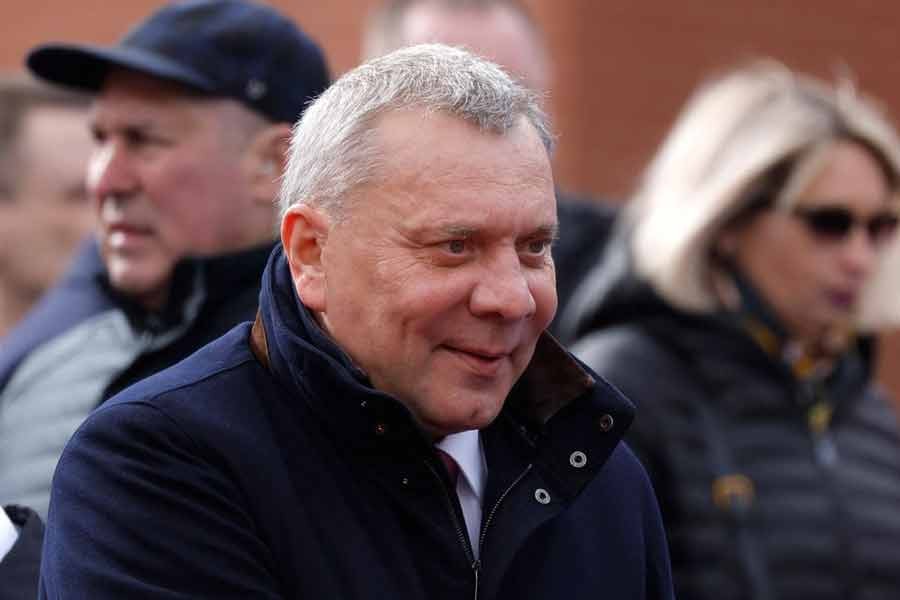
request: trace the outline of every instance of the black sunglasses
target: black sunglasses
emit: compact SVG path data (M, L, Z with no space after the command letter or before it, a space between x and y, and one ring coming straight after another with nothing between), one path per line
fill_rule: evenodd
M882 211L866 219L859 219L848 208L823 206L814 208L795 207L792 211L793 215L801 219L813 234L823 239L837 241L842 240L848 236L853 228L858 225L863 227L867 233L871 243L877 246L889 240L896 232L900 217L897 212L888 210Z

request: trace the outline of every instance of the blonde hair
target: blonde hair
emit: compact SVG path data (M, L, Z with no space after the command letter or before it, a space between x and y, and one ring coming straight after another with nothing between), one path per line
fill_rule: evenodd
M637 272L667 301L680 309L704 313L719 307L711 286L713 245L722 229L758 201L760 186L778 170L784 172L772 199L777 205L789 206L823 166L825 151L838 141L849 139L864 145L881 164L891 189L896 189L900 166L896 133L887 119L871 101L858 95L846 80L835 85L807 76L796 74L774 61L761 61L729 73L701 87L689 101L647 171L627 215L632 229L632 250ZM864 330L900 322L900 236L884 251L864 293L857 325Z

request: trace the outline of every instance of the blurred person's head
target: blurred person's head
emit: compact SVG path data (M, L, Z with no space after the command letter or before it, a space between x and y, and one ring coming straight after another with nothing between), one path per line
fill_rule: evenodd
M900 247L896 233L897 216L898 150L895 130L877 108L845 83L834 85L792 72L775 63L761 62L728 74L701 87L687 105L646 174L630 212L634 228L632 245L636 268L669 303L689 311L709 311L735 304L735 278L749 282L791 337L820 344L827 338L842 340L853 329L872 330L900 320Z
M90 152L90 139L86 126L87 97L52 88L20 75L10 75L0 80L0 240L0 334L21 318L34 301L57 279L68 262L77 243L92 230L95 215L88 205L84 182L85 170Z
M243 250L272 241L277 212L274 205L292 124L299 118L307 102L328 86L327 69L320 49L289 20L264 5L236 0L194 0L169 4L133 28L117 45L111 47L53 44L40 47L30 53L27 64L35 74L52 82L96 93L89 120L94 146L86 184L97 215L99 244L112 286L149 308L158 308L166 302L175 265L184 258L210 256Z
M309 108L295 130L281 192L282 240L297 294L327 332L367 375L374 387L395 396L434 437L486 426L496 417L511 388L530 361L538 338L552 318L556 307L555 280L550 245L556 229L556 209L549 155L552 136L534 95L494 65L461 50L439 45L423 45L400 50L369 62L344 75Z
M436 42L464 48L498 64L528 87L541 95L549 89L551 77L550 65L540 31L525 6L516 0L388 0L371 15L366 24L363 40L363 58L367 59L379 56L408 45Z

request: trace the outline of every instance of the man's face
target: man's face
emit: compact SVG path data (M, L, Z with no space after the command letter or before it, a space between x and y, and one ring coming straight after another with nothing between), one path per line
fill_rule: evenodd
M382 179L353 192L347 217L331 227L321 255L324 274L324 304L319 317L336 342L367 372L374 387L393 395L407 406L428 432L437 437L463 430L484 428L495 418L511 388L530 362L537 339L556 311L555 272L549 248L557 227L552 176L548 156L536 132L525 120L504 135L483 132L456 117L414 110L391 113L381 118L377 128L378 147L386 162Z
M37 297L59 277L67 264L77 243L93 229L94 216L88 205L84 182L85 169L90 151L90 138L85 128L85 110L47 106L29 109L24 117L17 143L12 201L0 206L0 231L3 249L0 258L2 277L28 297Z
M97 211L102 254L113 286L152 309L165 302L174 265L182 257L212 255L243 247L247 237L242 228L242 210L251 197L240 164L243 149L231 135L235 125L229 121L230 112L241 110L224 100L203 100L189 96L176 86L148 76L125 71L111 72L92 109L91 126L95 142L88 178L89 192Z

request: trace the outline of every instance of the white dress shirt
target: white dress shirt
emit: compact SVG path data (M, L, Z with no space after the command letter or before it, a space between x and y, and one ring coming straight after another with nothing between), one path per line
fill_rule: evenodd
M12 548L18 537L18 532L4 509L0 506L0 562Z
M487 467L478 430L470 430L445 436L436 446L451 456L460 467L460 476L457 481L456 489L462 510L469 538L475 557L479 557L479 538L482 516L482 502L487 476Z

